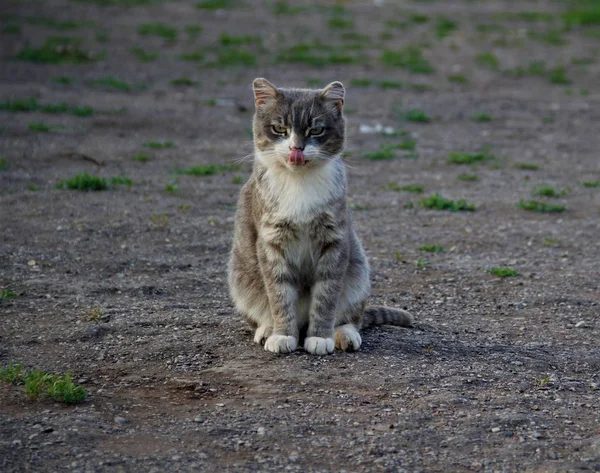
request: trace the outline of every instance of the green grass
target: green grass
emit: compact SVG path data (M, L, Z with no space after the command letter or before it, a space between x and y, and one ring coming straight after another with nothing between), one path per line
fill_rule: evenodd
M363 156L367 159L372 161L391 160L395 159L396 155L393 150L388 148L384 148L376 151L370 152L365 153Z
M8 163L6 159L1 157L0 158L0 172L4 172L8 170Z
M184 76L182 76L177 78L170 81L171 84L175 86L186 86L193 87L199 85L199 82Z
M64 127L60 125L49 125L42 122L30 122L28 125L28 129L29 131L40 132L48 132L63 129Z
M135 154L132 159L135 161L140 162L145 162L149 161L149 157L146 153L142 152L139 152Z
M528 37L531 39L542 42L552 46L561 46L567 44L567 40L564 38L563 34L564 30L558 29L549 29L542 32L538 32L531 30L528 31Z
M168 183L165 187L165 191L170 194L174 194L179 191L179 189L177 181L176 180Z
M409 45L395 51L389 50L384 50L380 57L380 61L385 65L391 67L396 67L405 69L413 73L426 74L430 74L434 72L434 69L430 62L425 58L420 47L413 45Z
M233 66L250 67L256 65L256 55L253 53L244 49L236 48L228 49L217 52L217 59L214 65L218 67L226 67Z
M154 52L149 52L140 47L134 47L129 50L140 62L147 63L155 61L158 58L159 54Z
M42 64L87 64L100 58L102 56L93 54L89 50L81 48L81 39L70 37L48 37L42 46L37 48L26 46L18 53L17 59Z
M539 165L534 163L520 162L516 162L514 165L517 169L533 171L534 171L541 169Z
M430 264L428 260L423 258L419 258L415 263L418 268L425 268L429 266Z
M84 191L102 191L108 189L108 184L106 179L91 175L85 172L63 181L59 181L56 187L60 189L66 189Z
M547 237L543 239L542 244L545 247L556 247L560 245L560 240L551 237Z
M391 182L384 187L385 190L395 191L398 192L402 191L419 194L424 192L424 186L416 184L399 185L399 183Z
M553 84L560 85L569 85L571 82L567 75L567 71L565 67L561 66L554 68L549 71L548 76L549 81Z
M419 123L430 123L431 119L425 112L419 109L412 109L404 112L404 119L408 121Z
M519 276L519 272L511 268L507 267L495 267L494 268L490 268L487 272L498 277L502 278Z
M177 174L202 177L205 176L214 175L218 173L224 173L230 171L235 171L239 169L240 165L235 164L231 165L221 165L210 164L206 165L198 165L185 169L177 169L176 172Z
M483 111L481 112L476 112L471 115L471 120L478 122L488 122L492 121L492 115L488 112Z
M158 22L153 23L148 23L142 24L138 26L137 30L140 35L147 36L156 36L161 38L167 41L176 41L178 32L176 28L168 25L164 23Z
M378 86L383 89L400 89L403 87L403 83L399 81L389 80L383 80L377 83Z
M457 180L461 181L470 182L476 181L478 180L478 176L474 174L460 174L457 176Z
M564 197L567 191L559 191L547 184L542 184L542 185L535 187L531 193L535 196L539 196L557 198Z
M185 25L185 30L188 35L190 40L194 40L200 35L203 30L203 26L201 25L187 25L186 27Z
M474 204L467 203L464 198L457 201L450 200L443 197L438 193L436 193L428 197L421 199L420 203L422 207L429 209L439 210L458 211L475 211L476 208Z
M300 6L292 6L285 0L277 0L273 5L273 10L274 15L278 16L283 15L296 15L305 12L307 8Z
M90 116L94 114L93 108L86 106L70 106L65 103L55 104L43 104L38 102L36 98L30 97L32 98L20 99L11 99L6 101L0 102L0 111L9 112L31 112L38 111L46 113L58 114L65 113L82 117Z
M346 18L342 16L335 15L328 19L327 24L329 28L336 29L343 29L350 28L354 27L354 22L352 19Z
M570 26L584 26L582 27L596 26L600 25L600 4L596 1L592 0L585 2L575 3L574 8L568 10L563 16L565 23Z
M127 82L119 80L111 76L107 76L107 77L89 80L90 84L111 89L118 90L124 92L130 92L133 90L133 86Z
M124 185L128 187L132 186L132 181L130 178L123 176L119 176L115 177L110 178L110 184L114 186L117 185Z
M35 184L29 184L26 188L27 190L32 191L37 191L41 188Z
M371 79L365 78L354 78L356 79L351 79L350 84L353 87L369 87L373 85L373 81Z
M227 9L235 7L241 4L241 0L203 0L196 4L197 9L212 10Z
M74 404L85 400L86 396L85 389L81 386L74 384L72 380L69 372L61 376L35 369L34 370L24 371L21 364L14 364L11 362L5 367L0 367L0 380L17 385L23 385L25 394L30 398L34 400L43 395L55 401L70 404Z
M494 156L486 152L473 153L463 152L451 152L448 156L448 163L455 164L472 164L489 161L494 159Z
M204 50L198 49L196 50L187 52L179 55L179 58L186 61L190 61L199 62L204 60L205 56Z
M19 25L13 24L8 24L3 27L2 32L2 33L7 34L20 34L21 32L21 28Z
M488 52L477 55L475 58L476 63L481 67L492 70L498 70L500 66L499 60L495 54L491 52Z
M171 141L149 141L143 143L143 146L148 148L155 149L165 149L174 147L174 143Z
M235 46L257 44L261 44L262 40L260 36L252 35L242 35L236 36L223 32L220 36L219 40L222 46Z
M426 244L428 245L423 245L419 246L419 250L422 251L433 253L439 253L444 251L444 247L440 245L432 244Z
M240 184L244 181L243 180L242 176L233 176L232 179L232 183L235 184Z
M581 185L587 188L600 188L600 178L599 180L593 181L583 181L582 180Z
M530 200L526 201L525 200L521 200L517 203L517 207L527 211L531 211L541 213L559 213L565 211L566 207L561 205L551 204L546 203L534 200Z
M450 82L458 84L467 84L469 83L469 79L463 74L449 74L446 79Z
M427 23L429 21L429 17L427 15L419 13L412 13L409 15L409 19L412 23L419 24Z
M551 13L542 12L536 11L520 11L518 12L503 12L494 14L492 18L499 20L517 21L532 22L549 22L555 20L555 15Z
M1 302L6 299L11 298L17 297L17 296L16 292L9 288L5 287L1 288L0 289L0 302Z
M438 39L444 39L456 30L458 29L458 24L452 20L444 16L440 16L436 19L435 28L436 35Z
M62 85L70 85L75 81L71 78L67 76L56 76L58 77L54 77L51 79L54 83Z

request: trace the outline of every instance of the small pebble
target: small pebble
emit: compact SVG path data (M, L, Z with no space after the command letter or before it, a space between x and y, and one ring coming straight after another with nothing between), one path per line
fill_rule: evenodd
M114 419L115 422L120 424L124 424L128 422L128 420L124 418L119 416L115 416Z
M265 428L261 426L262 427L258 427L257 432L258 435L263 436L266 434L266 430Z

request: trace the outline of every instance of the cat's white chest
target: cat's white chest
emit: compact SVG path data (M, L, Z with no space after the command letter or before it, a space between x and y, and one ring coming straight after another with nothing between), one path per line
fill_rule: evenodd
M340 180L336 174L339 172L335 164L331 162L312 172L302 173L284 172L274 172L269 176L270 180L269 186L271 195L276 205L276 217L300 223L306 223L313 219L316 215L326 210L330 199L344 191L340 186Z

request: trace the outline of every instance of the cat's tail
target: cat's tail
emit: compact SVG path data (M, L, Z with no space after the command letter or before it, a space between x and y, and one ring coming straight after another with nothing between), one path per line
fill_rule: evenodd
M375 325L386 324L407 327L411 327L414 322L413 316L409 312L404 310L382 306L376 306L372 307L368 307L365 311L363 317L362 328L366 328Z

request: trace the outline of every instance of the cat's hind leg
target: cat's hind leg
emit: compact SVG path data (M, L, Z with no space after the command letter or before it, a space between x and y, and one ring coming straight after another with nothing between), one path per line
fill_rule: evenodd
M343 351L356 351L360 348L362 341L360 334L356 326L351 323L346 324L336 327L334 335L335 347L336 348Z

